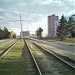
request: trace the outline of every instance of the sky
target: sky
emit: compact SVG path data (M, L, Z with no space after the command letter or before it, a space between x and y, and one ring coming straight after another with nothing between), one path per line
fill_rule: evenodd
M34 34L37 29L37 28L41 27L43 30L43 34L46 34L48 30L48 25L47 21L48 23L47 18L48 16L54 14L57 16L59 16L60 19L63 13L66 17L73 15L74 13L75 15L75 0L0 0L0 28L7 27L10 31L14 31L18 34L16 35L19 35L21 30L20 21L20 15L21 13L22 26L23 30L22 28L23 31L27 31L29 30L31 34Z

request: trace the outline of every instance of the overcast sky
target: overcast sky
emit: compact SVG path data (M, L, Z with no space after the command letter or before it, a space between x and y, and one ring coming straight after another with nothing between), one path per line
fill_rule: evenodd
M48 26L47 21L47 16L54 14L58 16L59 16L59 19L63 13L66 17L73 15L71 14L75 14L75 0L0 0L0 28L6 27L10 30L15 31L18 35L20 31L20 20L19 22L20 18L20 14L21 12L22 20L23 20L22 23L23 27L23 31L30 30L32 34L33 32L34 34L35 29L36 31L38 27L41 27L45 30L43 31L47 31L47 24Z

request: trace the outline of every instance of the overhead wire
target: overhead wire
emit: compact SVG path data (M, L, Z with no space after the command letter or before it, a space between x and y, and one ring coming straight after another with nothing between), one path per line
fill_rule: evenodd
M38 5L39 1L40 0L38 0L33 10L31 10L35 12L36 9ZM5 9L8 10L3 0L1 0L2 3ZM24 20L22 21L30 22L32 21ZM8 11L6 12L10 14L12 12L8 12ZM34 19L33 18L33 15L32 18L30 20ZM15 22L14 20L13 22ZM19 10L18 9L18 11L19 11ZM23 13L23 15L24 15L24 14ZM18 21L19 21L19 20L18 19Z
M7 13L11 14L10 10L9 12L8 9L5 4L3 0L1 0L1 1L3 5L6 10ZM5 19L2 20L10 22L14 22L16 21L12 21Z
M1 0L1 1L3 5L6 10L6 12L10 14L11 12L12 11L7 11L8 9L5 4L3 0Z
M39 0L38 0L33 10L33 12L34 14L36 10L39 3ZM29 20L32 20L35 15L30 17L33 17Z
M29 30L30 23L35 22L33 20L34 16L35 16L37 15L32 15L30 19L28 20L23 20L22 18L23 23L24 21L27 22L28 26L27 27L28 32ZM19 20L10 20L4 19L2 20L7 22L5 23L13 23L21 21ZM7 12L8 13L10 14L11 13L13 12L8 11L8 9L5 4L3 0L1 0L3 5ZM39 2L39 0L38 0L32 11L33 11L34 14L37 9ZM29 14L28 16L30 17ZM19 12L21 12L20 10ZM23 15L24 15L24 14L23 13ZM31 14L30 13L30 15L31 15Z
M3 21L5 21L7 23L13 23L21 21L19 20L9 20L3 19ZM27 22L28 24L28 28L29 26L30 21L31 22L35 22L33 21L31 21L35 15L31 16L32 18L28 20L21 20ZM2 3L8 14L9 12L9 14L12 13L8 11L8 9L5 4L3 0L1 0ZM39 3L39 0L38 0L32 11L33 11L34 14L36 10ZM19 9L18 11L20 12ZM23 15L24 15L24 14L23 13Z
M33 11L34 14L38 6L39 2L39 0L38 0L32 11ZM30 25L30 22L35 22L30 20L33 20L34 15L30 17L32 18L28 20L30 21L26 23L28 24L27 29L30 30L28 29ZM28 16L30 16L29 14Z

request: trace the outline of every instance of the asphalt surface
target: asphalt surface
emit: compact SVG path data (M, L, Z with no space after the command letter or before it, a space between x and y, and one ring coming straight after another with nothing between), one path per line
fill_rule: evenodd
M72 59L75 60L75 44L66 44L55 42L51 41L53 42L49 42L44 40L40 40L32 38L31 39L41 43L43 43L49 46L56 47L56 48L57 49L57 48L60 49L60 54L64 55L62 56L67 56ZM55 50L54 51L58 53L59 53L59 50ZM63 53L62 54L62 52L63 52Z

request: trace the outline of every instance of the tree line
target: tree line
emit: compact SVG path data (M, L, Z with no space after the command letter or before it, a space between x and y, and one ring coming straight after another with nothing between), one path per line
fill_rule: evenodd
M10 33L6 27L5 26L2 30L0 27L0 39L5 39L9 38L10 34Z
M62 40L66 39L64 38L68 36L70 38L71 37L75 37L75 22L72 16L68 18L70 19L68 20L66 20L63 14L59 22L59 24L57 28L57 36Z
M69 37L75 37L75 22L72 16L68 18L70 19L66 20L66 19L63 14L59 22L57 29L57 33L56 33L59 39L60 38L62 40L63 40L67 37L71 38ZM39 27L36 31L36 35L37 37L42 38L42 35L43 29Z

